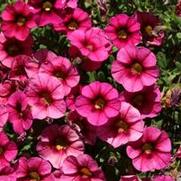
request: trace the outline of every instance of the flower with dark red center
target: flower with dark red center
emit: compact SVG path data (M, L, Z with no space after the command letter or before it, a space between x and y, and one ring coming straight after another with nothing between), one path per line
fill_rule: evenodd
M133 16L129 17L128 15L124 14L120 14L113 17L109 20L109 24L106 26L105 31L108 36L113 43L117 48L121 48L127 45L131 44L135 45L139 43L141 40L140 29L140 25L138 22Z
M46 160L47 160L52 164L54 168L59 168L62 166L63 162L67 156L72 155L77 156L82 153L83 153L84 147L83 143L80 139L76 132L67 125L60 126L56 125L53 125L48 127L41 133L39 144L38 142L37 146L37 150L40 156L41 157Z
M159 89L158 86L154 85L152 86L144 87L143 90L136 92L133 93L125 91L120 95L120 100L123 101L129 102L131 105L138 109L140 113L142 118L151 118L157 116L161 110L161 94Z
M156 58L154 54L148 49L143 47L136 47L132 45L120 49L117 55L117 60L113 62L111 72L112 70L112 75L115 80L119 83L122 84L125 89L130 92L134 92L142 90L144 86L148 86L153 85L156 81L159 74L159 71L156 65Z
M143 38L143 42L149 45L152 45L159 46L163 43L164 37L163 27L160 25L160 21L158 17L154 16L152 13L144 12L136 12L135 16L137 20L140 24L141 26L141 30Z
M148 127L144 129L143 135L138 141L131 143L127 147L127 152L128 156L132 159L133 166L138 170L144 172L163 169L169 165L171 158L171 153L170 155L171 147L171 143L167 133L164 131L159 130L158 128L152 127Z
M77 157L73 156L70 156L66 158L61 169L62 171L63 172L60 180L62 181L64 180L68 181L75 180L75 177L77 181L87 180L92 181L98 180L96 181L103 181L105 180L104 175L102 171L98 166L95 160L93 160L90 156L85 154L82 154Z
M125 102L121 102L121 107L119 113L119 115L110 119L109 120L107 123L102 126L99 127L97 132L100 138L101 139L107 142L116 148L129 142L138 140L142 135L143 133L144 122L142 120L139 111L137 110L129 104Z
M30 32L30 30L36 26L36 24L34 21L33 16L35 12L33 10L27 3L18 0L18 1L13 4L7 6L3 12L2 13L2 25L1 27L4 34L8 37L14 37L19 40L24 41L28 36Z
M64 101L63 98L65 94L64 93L62 84L55 78L46 74L40 73L39 73L30 79L30 82L28 87L26 93L28 97L30 106L32 106L32 112L33 118L40 119L50 118L54 118L54 119L63 117L66 110L66 106Z
M80 97L77 97L75 104L76 110L80 115L87 118L90 124L97 125L101 125L105 124L108 120L108 119L118 115L120 107L120 102L118 98L118 91L110 85L110 84L97 81L95 81L86 86L82 88Z
M11 68L13 62L15 57L19 55L28 55L30 56L32 52L32 43L33 45L32 37L29 36L26 40L22 41L20 41L14 38L6 38L2 32L0 34L0 60L2 63L4 65L10 68Z

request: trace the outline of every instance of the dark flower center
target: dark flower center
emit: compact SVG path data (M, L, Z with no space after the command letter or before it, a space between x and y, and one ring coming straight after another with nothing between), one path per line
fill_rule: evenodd
M14 56L15 56L22 53L22 49L23 49L21 45L20 45L18 41L7 41L4 46L5 51L9 54L7 55Z
M92 176L92 173L89 168L85 167L84 167L80 169L81 176L84 178L88 178Z
M0 155L3 154L4 151L2 147L0 147Z
M143 152L149 155L150 154L152 153L153 149L153 145L150 143L145 143L142 148Z
M26 71L25 70L24 65L19 65L15 70L16 75L19 75L17 76L22 75L26 75Z
M128 130L129 126L127 123L121 120L118 120L115 125L115 126L118 130L118 133L126 132Z
M144 30L145 30L145 31L148 36L152 36L153 29L152 26L148 25L147 25Z
M75 20L71 20L67 25L68 29L71 30L76 30L78 27L78 25L76 21Z
M35 171L33 171L29 173L30 181L40 181L41 180L40 175Z
M55 70L53 73L54 76L60 79L61 79L65 80L67 76L66 72L65 72L62 70Z
M99 110L103 109L106 103L104 99L102 98L97 98L94 103L94 105L95 109Z
M123 40L127 39L128 34L127 33L124 29L120 29L118 32L118 35L119 39L123 39Z
M57 151L60 151L64 149L68 146L68 143L66 139L64 138L57 138L55 141L55 147Z
M50 105L53 101L53 99L50 92L44 91L43 91L39 93L39 95L42 99L42 100L46 105Z
M138 107L142 106L142 105L145 100L144 96L139 94L133 97L132 102L135 107Z
M52 3L49 1L45 1L43 4L42 9L47 12L51 11L53 7Z
M134 74L140 74L143 70L143 68L141 64L137 62L135 63L133 63L131 67L131 72Z
M18 15L15 20L17 25L20 26L26 25L25 24L27 20L27 18L21 15Z

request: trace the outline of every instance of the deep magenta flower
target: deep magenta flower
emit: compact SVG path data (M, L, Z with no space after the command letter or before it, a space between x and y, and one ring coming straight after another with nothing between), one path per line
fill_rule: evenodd
M19 40L24 41L29 35L32 28L36 27L36 24L33 18L34 13L35 13L31 7L26 3L20 0L18 0L13 4L6 6L5 10L3 11L1 16L2 18L2 23L1 27L4 34L8 37L14 37Z
M13 126L14 131L19 134L21 134L23 133L31 127L33 120L30 107L28 103L28 99L26 95L21 91L15 91L9 98L7 104L8 104L7 109L9 113L9 122L11 122Z
M8 113L6 105L1 104L0 107L0 129L2 129L6 123L8 119L9 114Z
M177 16L181 16L181 0L178 0L176 6L176 14Z
M175 179L173 177L164 175L157 175L159 176L154 176L152 180L153 181L175 181Z
M11 161L13 161L14 160L16 156L18 151L17 148L16 144L12 141L10 141L6 134L2 131L0 131L0 141L1 139L0 144L0 169L1 169L6 166L10 166Z
M125 176L121 176L120 180L118 181L140 181L140 179L135 175L127 175Z
M142 90L144 86L148 86L153 85L156 81L158 77L159 73L159 71L156 65L156 58L154 54L148 49L143 47L128 46L119 50L118 54L117 55L117 60L113 62L111 72L112 70L112 75L115 80L119 83L122 84L125 89L130 92L134 92Z
M99 127L97 132L100 138L101 139L107 142L113 146L115 148L116 148L129 142L135 141L137 140L143 135L144 123L138 110L136 109L128 103L124 102L121 102L121 109L120 107L119 115L110 119L107 123L102 126Z
M66 110L66 105L63 99L65 94L64 93L63 87L61 83L55 78L46 74L40 73L30 79L30 82L26 92L27 95L29 100L28 100L30 105L32 109L32 114L34 119L38 119L53 118L55 119L63 117Z
M13 167L9 166L5 166L2 168L0 168L0 181L6 181L4 180L9 181L17 181L15 170Z
M20 41L14 38L6 38L2 32L0 34L0 60L2 63L4 65L10 68L11 68L12 62L13 62L15 57L19 55L26 55L31 56L32 52L32 48L33 42L32 37L30 36L25 40L24 41Z
M141 26L141 30L143 38L143 42L147 44L148 45L160 46L163 42L164 38L164 31L162 30L163 26L162 28L159 18L155 16L151 13L147 12L136 12L135 16L138 22L139 22Z
M104 175L103 172L100 167L99 168L95 160L93 160L93 158L88 155L84 154L82 154L77 157L73 156L70 156L66 158L61 169L63 173L61 177L60 181L70 181L74 180L79 181L105 181Z
M161 109L161 94L159 89L157 85L153 85L153 86L144 87L143 90L136 92L133 93L125 91L121 93L120 98L121 101L125 101L130 103L132 105L139 110L140 113L142 118L152 118L156 116L160 113Z
M132 16L130 18L128 15L124 14L118 14L110 19L108 24L105 29L106 34L108 35L110 39L117 48L121 48L131 44L136 45L141 41L140 26L140 25L136 19L136 18Z
M50 181L52 180L47 178L51 178L51 170L52 170L51 166L49 162L38 157L31 157L28 159L25 157L21 157L18 162L18 167L16 172L17 180L26 181L41 181L39 180L46 181Z
M118 98L118 91L114 88L109 83L105 83L97 81L95 81L86 86L83 87L81 91L81 95L77 98L75 103L76 109L77 112L82 116L87 118L89 122L89 123L94 125L99 126L104 124L111 118L118 115L120 107L120 102Z
M91 60L92 61L101 62L106 60L109 56L109 52L111 48L111 45L107 37L103 31L104 30L102 30L98 28L91 28L87 30L78 30L71 32L73 33L68 34L67 38L70 40L71 45L72 45L78 48L83 56Z
M80 77L77 70L71 63L67 58L59 56L56 57L51 59L47 62L41 64L39 72L45 73L55 77L63 86L63 89L65 93L65 95L68 95L73 87L75 87L79 82Z
M88 13L79 8L75 8L77 9L72 9L71 8L70 13L67 9L61 14L62 20L59 24L54 25L54 29L59 32L69 33L70 32L74 31L78 29L87 29L91 28L92 25L91 20Z
M159 130L158 128L152 127L148 127L144 129L143 135L138 141L134 142L127 146L127 152L128 156L132 159L132 163L135 168L140 171L144 172L163 169L168 166L170 162L171 158L171 153L170 155L171 147L171 142L169 138L167 133L164 131Z
M181 144L177 151L175 155L176 157L177 158L181 159Z
M84 146L77 133L67 125L57 126L59 125L54 125L47 127L41 134L39 143L37 145L37 150L40 156L44 159L49 161L53 166L53 167L58 169L62 166L63 162L67 156L71 155L76 156L83 153L84 149Z

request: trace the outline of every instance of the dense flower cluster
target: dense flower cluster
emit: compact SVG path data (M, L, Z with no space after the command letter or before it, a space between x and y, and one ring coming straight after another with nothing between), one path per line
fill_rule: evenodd
M136 181L140 179L136 174L141 173L159 171L168 168L172 161L172 146L168 133L150 124L152 118L158 116L161 110L161 93L157 82L160 73L156 57L151 47L162 45L165 35L162 29L158 29L161 25L159 18L148 12L136 12L131 15L121 13L114 15L108 20L107 25L103 28L94 25L90 15L80 7L77 0L19 0L7 5L1 14L0 51L0 141L0 180L19 181L106 181L107 179L103 170L97 161L96 154L92 154L94 146L98 140L108 147L119 150L124 150L124 156L132 168L119 176L120 181ZM37 46L36 38L42 36L35 31L46 30L47 26L54 33L66 38L67 46L61 54L51 51L54 47L41 48ZM87 71L91 77L95 71L103 69L104 65L108 65L109 78L104 81L94 78L88 78ZM174 176L162 174L145 178L145 180L158 181L174 181ZM181 148L179 148L173 159L181 158ZM115 56L114 60L110 63L109 56Z

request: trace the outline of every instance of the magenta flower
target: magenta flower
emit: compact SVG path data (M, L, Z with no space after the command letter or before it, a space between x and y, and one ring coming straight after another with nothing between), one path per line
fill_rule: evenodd
M151 180L154 181L175 181L175 179L173 177L164 175L159 175L161 176L153 176L155 177Z
M78 48L83 56L91 60L92 61L101 62L106 60L109 56L109 52L111 48L110 43L104 32L101 29L97 28L91 28L88 30L77 30L69 34L68 35L67 37L70 41L71 45L72 45Z
M140 113L142 118L144 119L147 118L152 118L158 115L161 110L161 94L159 89L158 86L154 85L153 86L145 87L141 91L133 93L125 91L120 95L120 100L123 101L129 102L132 105L139 110Z
M143 134L144 124L143 120L141 118L139 111L129 104L125 102L121 102L121 107L119 113L119 115L115 117L110 119L107 123L102 126L101 125L98 129L98 134L100 138L101 139L107 142L113 146L115 148L116 148L129 142L135 141L139 139Z
M68 126L66 125L59 126L57 125L54 125L47 127L41 134L39 143L37 145L37 150L40 156L44 159L49 161L53 166L53 167L58 169L62 166L63 162L67 156L71 155L76 156L83 153L84 149L84 147L83 143L80 139L76 132Z
M114 88L108 83L104 83L97 81L93 82L88 85L83 87L81 91L81 95L77 98L75 103L76 109L77 112L82 116L87 118L90 124L92 124L98 126L105 124L109 119L113 117L118 115L120 107L120 102L118 99L118 91Z
M132 159L132 163L135 168L140 171L144 172L163 169L169 165L171 158L171 153L170 155L171 147L171 142L169 138L167 133L164 131L159 130L158 128L152 127L148 127L144 129L143 135L139 141L134 142L127 146L127 152L128 156Z
M13 126L14 131L19 134L21 134L23 133L31 127L33 120L30 107L28 104L28 99L26 95L21 91L16 91L10 96L8 100L8 104L7 108L9 113L9 122L11 122Z
M121 176L120 180L118 181L140 181L140 179L135 175L127 175L125 176Z
M1 27L4 34L8 37L14 37L19 40L24 41L29 36L30 32L30 30L36 26L36 24L33 19L33 14L35 13L31 7L26 3L22 1L19 0L13 4L7 6L4 11L3 11L1 16L2 18L2 23Z
M74 31L78 29L87 29L91 28L92 25L91 20L88 13L79 8L75 8L77 9L71 9L69 13L67 10L67 8L64 13L63 12L61 16L63 19L63 21L56 25L54 25L54 29L61 32L68 33Z
M8 115L7 107L6 106L1 104L0 107L0 129L2 129L6 123L8 119L9 113Z
M0 181L6 181L4 180L9 181L17 181L16 174L14 168L13 168L9 166L4 166L4 167L0 169Z
M26 55L31 56L32 50L32 43L33 45L32 37L29 36L26 40L22 41L20 41L14 38L6 38L2 32L0 34L0 60L2 63L4 65L10 68L11 68L12 63L17 55Z
M57 79L63 86L63 90L64 88L65 95L68 95L73 87L75 87L79 82L80 77L77 70L76 69L71 63L68 59L60 56L58 56L52 59L47 62L43 63L40 67L40 72L48 74L57 78Z
M63 172L63 173L60 180L63 181L73 181L71 180L81 181L85 180L86 181L105 181L104 175L102 170L98 166L95 160L93 160L93 158L88 155L84 154L82 154L77 157L73 156L71 156L67 157L64 162L61 169Z
M164 33L162 29L164 27L160 25L160 21L158 17L154 16L152 13L144 12L137 12L135 15L135 16L137 20L140 24L141 26L141 30L143 38L143 42L149 45L159 46L163 43L164 37Z
M10 166L10 162L14 160L16 156L18 151L17 148L16 144L12 141L10 141L6 134L2 131L0 133L0 141L1 139L0 146L0 169L4 168L2 167Z
M133 16L129 17L128 15L124 14L120 14L113 17L109 20L109 23L105 29L106 34L108 35L110 39L117 48L121 48L131 44L136 45L141 41L140 26L140 25L137 20Z
M120 49L117 55L117 60L113 62L111 72L112 70L112 75L115 80L119 83L122 84L125 89L130 92L134 92L142 90L144 86L148 86L153 85L156 81L158 77L159 73L159 71L156 65L156 58L154 54L148 49L143 47L127 46L127 47Z
M39 180L46 181L50 181L50 179L47 179L50 177L52 168L49 162L42 159L38 157L32 157L28 159L24 157L22 157L19 159L17 171L16 172L17 180L28 181L41 181Z
M176 157L177 158L181 159L181 144L177 151L175 155Z
M39 73L30 79L30 82L26 92L30 106L32 106L32 114L34 119L38 119L53 118L55 119L63 117L66 110L66 105L63 99L64 95L64 92L62 84L55 78L46 74Z

